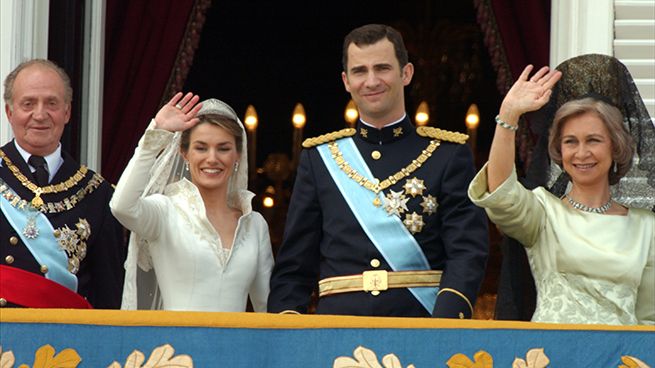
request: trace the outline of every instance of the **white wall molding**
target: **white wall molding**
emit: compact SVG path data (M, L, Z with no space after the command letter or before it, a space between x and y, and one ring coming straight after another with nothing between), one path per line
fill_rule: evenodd
M0 5L0 77L3 82L8 73L21 62L33 58L47 58L48 42L49 8L49 0L1 0ZM0 144L4 144L13 137L6 115L3 100L2 117L0 121ZM1 89L4 95L4 85Z
M550 67L554 67L570 58L584 54L595 53L613 55L614 23L614 0L552 0L551 11Z
M82 107L81 120L81 154L80 161L96 172L100 172L101 164L102 140L102 123L103 101L104 72L105 18L106 0L87 2L85 22L83 69L83 89L82 93L87 99Z

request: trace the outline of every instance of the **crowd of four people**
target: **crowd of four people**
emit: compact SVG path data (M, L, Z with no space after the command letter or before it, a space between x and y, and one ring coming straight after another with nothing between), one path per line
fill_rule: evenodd
M198 311L245 311L249 299L255 312L308 313L316 292L315 313L380 316L471 318L489 254L487 216L504 234L519 241L525 248L537 289L537 302L532 321L566 323L655 324L655 213L648 209L630 207L612 198L612 187L631 169L636 143L624 124L625 106L595 90L559 103L547 138L550 160L568 174L569 186L561 196L541 186L529 191L516 179L515 136L523 115L545 108L563 72L554 69L526 67L501 103L488 163L476 174L466 135L428 127L416 128L406 114L404 90L415 73L399 32L386 25L370 24L352 30L343 43L343 84L358 107L360 117L355 129L344 129L304 141L281 246L274 260L266 220L251 208L254 194L248 191L247 144L243 125L231 107L219 100L178 93L159 110L145 132L113 193L112 186L61 150L60 138L71 113L72 90L66 72L48 60L32 60L21 64L5 78L5 110L15 138L0 149L1 263L0 268L0 306L147 309ZM129 246L123 246L123 226L130 230Z

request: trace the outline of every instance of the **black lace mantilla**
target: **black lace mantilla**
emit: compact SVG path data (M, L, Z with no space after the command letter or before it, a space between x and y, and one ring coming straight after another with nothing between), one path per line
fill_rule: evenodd
M632 168L620 182L612 186L613 197L620 202L633 207L647 208L655 210L655 126L638 91L633 79L625 65L612 56L597 54L586 54L566 60L556 67L564 75L555 87L549 103L533 114L527 117L532 132L540 138L532 153L529 167L526 174L529 179L548 188L554 194L559 196L563 195L569 180L557 165L551 163L548 156L548 131L558 108L568 101L592 94L596 94L604 96L620 109L624 116L624 123L636 143L636 153Z

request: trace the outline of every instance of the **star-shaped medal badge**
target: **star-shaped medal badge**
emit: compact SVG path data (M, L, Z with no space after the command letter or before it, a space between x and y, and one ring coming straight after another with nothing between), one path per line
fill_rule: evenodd
M79 242L79 238L75 230L69 228L67 224L65 226L58 229L60 234L57 240L60 248L70 254L74 252L77 247Z
M414 197L418 195L422 195L424 190L426 189L425 184L424 186L424 181L415 177L414 178L408 179L407 179L405 184L404 187L405 193Z
M406 214L405 219L404 218L403 223L409 231L413 234L417 233L422 231L422 228L425 224L421 215L419 215L414 212L410 213L412 214Z
M436 198L430 195L429 195L421 197L423 198L421 205L423 208L423 212L428 215L434 214L435 213L438 206L438 204Z
M387 212L390 216L395 215L399 216L406 211L408 211L407 204L409 198L406 197L403 192L397 192L390 190L388 194L384 198L384 207Z

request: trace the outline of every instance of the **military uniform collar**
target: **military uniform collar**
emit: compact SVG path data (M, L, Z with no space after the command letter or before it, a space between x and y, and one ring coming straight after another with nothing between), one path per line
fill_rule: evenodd
M400 121L386 126L381 129L376 128L365 123L360 120L357 123L357 136L370 143L381 144L389 143L405 136L415 129L406 114Z

